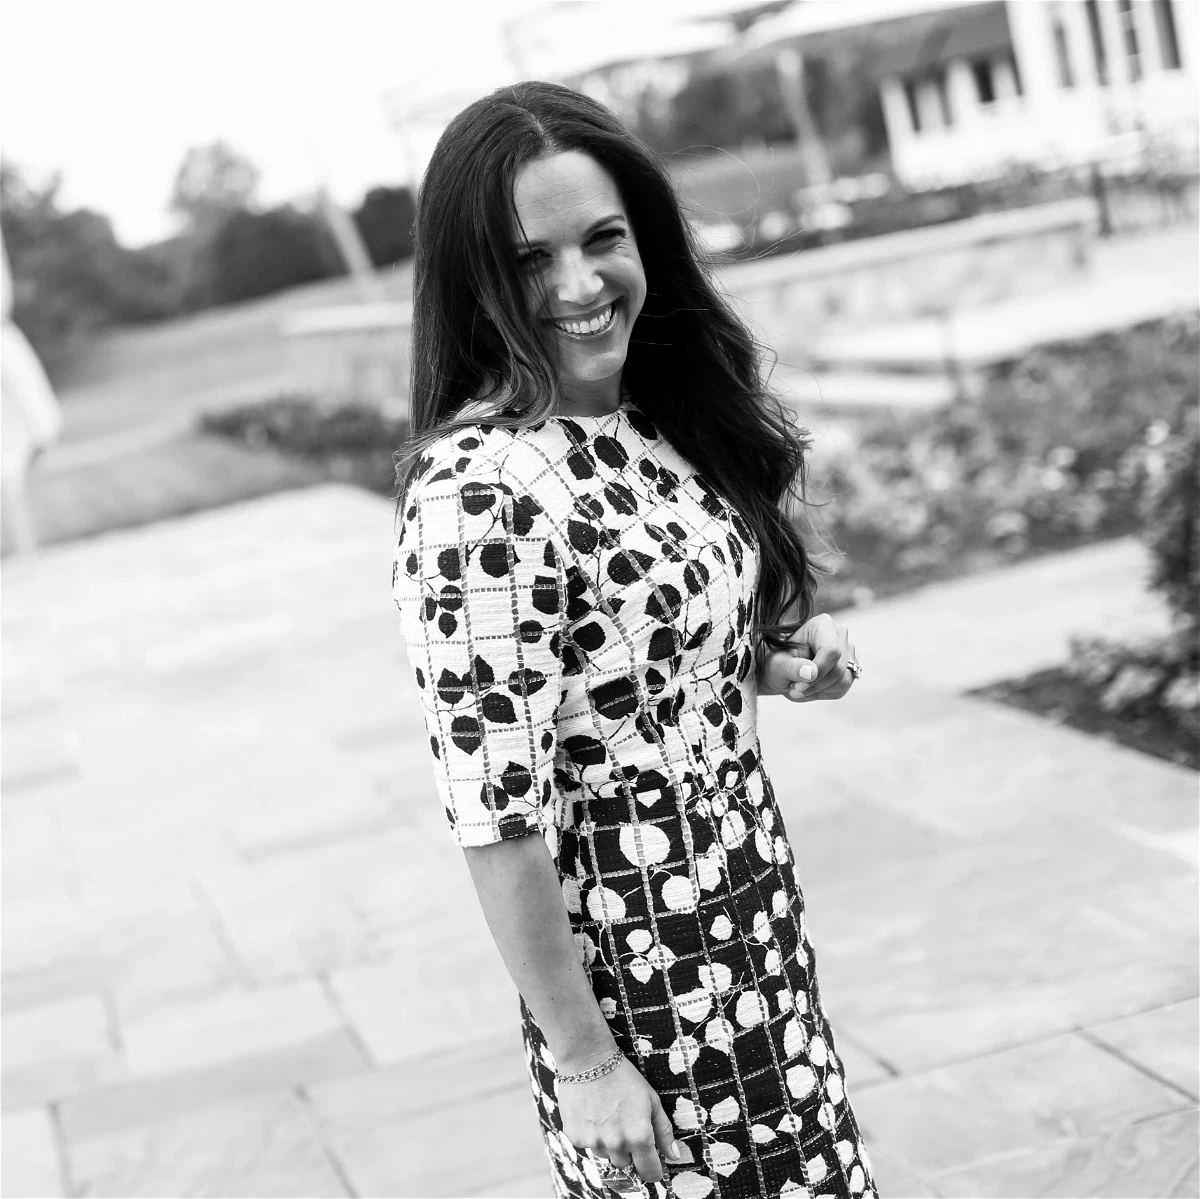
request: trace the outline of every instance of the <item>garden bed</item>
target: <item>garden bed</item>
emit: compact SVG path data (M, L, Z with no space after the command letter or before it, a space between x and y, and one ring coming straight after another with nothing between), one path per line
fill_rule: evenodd
M1100 690L1060 668L1041 671L1023 679L998 683L971 693L980 697L1004 703L1191 769L1200 771L1200 718L1197 713L1172 709L1160 703L1148 703L1132 711L1113 711L1104 707Z

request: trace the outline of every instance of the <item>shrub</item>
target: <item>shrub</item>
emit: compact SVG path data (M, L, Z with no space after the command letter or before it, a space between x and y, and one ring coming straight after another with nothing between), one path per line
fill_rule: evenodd
M1044 348L992 373L978 398L939 412L867 418L847 446L827 460L827 471L813 491L829 497L815 524L844 557L826 584L827 602L837 607L855 597L896 591L963 571L1140 530L1152 483L1169 475L1166 467L1200 393L1200 321L1193 315L1079 342ZM1188 501L1184 481L1163 490L1160 498L1154 524L1175 528ZM1189 567L1176 563L1172 575L1195 568L1194 543Z
M1159 468L1147 492L1144 505L1145 538L1154 560L1151 586L1162 594L1170 606L1179 626L1194 633L1200 630L1200 412L1188 412L1184 430L1164 450Z
M328 405L304 396L284 396L204 415L201 424L205 431L239 441L254 449L270 447L324 466L331 476L388 496L394 492L393 452L407 439L408 427L406 419L384 414L375 406L350 403Z
M1200 737L1200 414L1189 410L1182 430L1163 441L1151 471L1151 479L1142 500L1143 536L1152 555L1151 587L1162 593L1170 608L1176 626L1166 637L1134 643L1101 638L1077 638L1072 642L1068 673L1098 692L1104 709L1132 718L1151 717L1162 709L1190 727L1193 737Z

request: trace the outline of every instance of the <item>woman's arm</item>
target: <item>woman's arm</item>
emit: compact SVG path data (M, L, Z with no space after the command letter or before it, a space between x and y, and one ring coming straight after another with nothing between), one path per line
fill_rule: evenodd
M560 1073L581 1072L609 1058L617 1046L595 998L574 941L556 869L543 837L532 834L463 850L491 933L512 979L545 1036Z
M574 941L555 866L542 836L531 834L464 851L489 928L512 979L545 1036L559 1073L579 1073L606 1060L616 1050L616 1043L595 998ZM559 1085L557 1097L565 1134L576 1146L594 1151L618 1165L633 1164L646 1182L663 1178L658 1152L672 1161L682 1160L684 1151L676 1148L672 1126L658 1097L633 1064L625 1060L614 1072L585 1083Z

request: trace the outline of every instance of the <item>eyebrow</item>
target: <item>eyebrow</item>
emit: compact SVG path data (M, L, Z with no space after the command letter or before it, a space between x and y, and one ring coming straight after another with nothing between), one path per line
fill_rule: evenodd
M584 236L589 237L602 227L613 222L625 222L626 218L619 213L613 213L598 220L588 227ZM519 241L516 246L517 251L522 251L542 247L548 243L542 241Z

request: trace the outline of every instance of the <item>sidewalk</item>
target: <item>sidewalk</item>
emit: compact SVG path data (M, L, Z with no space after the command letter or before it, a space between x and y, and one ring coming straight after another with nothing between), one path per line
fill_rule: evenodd
M436 796L415 694L388 593L392 505L349 487L320 486L44 551L5 563L3 623L4 1195L548 1196L551 1192L523 1072L514 993L494 950ZM762 739L801 866L825 997L885 1196L1197 1194L1196 774L959 693L965 688L1054 659L1067 632L1161 619L1142 598L1138 547L1122 541L867 608L849 622L867 672L854 694L837 704L761 703Z

